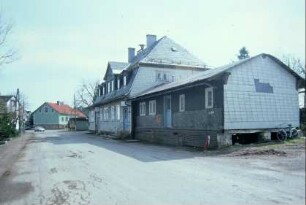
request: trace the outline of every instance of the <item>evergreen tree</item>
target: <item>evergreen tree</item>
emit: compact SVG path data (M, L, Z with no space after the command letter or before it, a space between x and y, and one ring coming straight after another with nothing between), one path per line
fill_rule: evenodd
M243 60L244 59L249 58L249 51L245 48L247 47L242 47L239 51L239 55L237 56L239 60Z

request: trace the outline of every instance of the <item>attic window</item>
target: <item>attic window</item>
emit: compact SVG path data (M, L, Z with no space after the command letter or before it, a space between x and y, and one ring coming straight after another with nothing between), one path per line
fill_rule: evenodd
M176 52L178 50L174 47L171 47L171 51Z

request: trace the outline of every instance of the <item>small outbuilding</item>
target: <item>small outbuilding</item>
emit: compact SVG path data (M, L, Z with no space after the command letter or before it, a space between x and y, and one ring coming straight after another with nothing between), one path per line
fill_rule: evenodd
M67 125L69 130L81 131L85 131L88 130L89 126L89 123L87 118L70 118Z
M238 135L252 135L257 134L267 140L271 139L271 134L282 128L287 127L289 123L294 127L300 127L299 114L298 88L304 86L305 80L275 57L267 54L261 54L256 56L217 68L208 70L179 81L173 82L155 87L146 91L132 99L132 133L135 138L151 142L175 145L183 145L200 147L215 148L232 145Z

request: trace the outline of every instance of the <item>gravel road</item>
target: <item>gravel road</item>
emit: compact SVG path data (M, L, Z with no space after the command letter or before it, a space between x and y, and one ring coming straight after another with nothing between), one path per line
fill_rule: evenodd
M44 133L36 133L27 137L26 147L21 148L15 163L0 177L0 204L51 204L69 204L73 205L100 204L233 204L305 204L305 150L298 155L288 156L260 156L252 157L212 154L212 152L206 153L178 148L145 144L138 142L130 143L102 138L82 132L48 131ZM0 152L0 157L4 154Z

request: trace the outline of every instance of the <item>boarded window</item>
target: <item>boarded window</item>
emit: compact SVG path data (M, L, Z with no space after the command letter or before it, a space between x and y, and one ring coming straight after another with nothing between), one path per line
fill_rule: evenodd
M213 88L211 87L207 88L205 90L205 107L208 108L213 108Z
M146 114L146 103L145 102L141 102L139 105L139 110L140 116L145 116Z
M149 115L155 115L156 113L156 100L151 100L153 101L149 101Z
M185 95L183 94L182 93L179 97L179 111L181 112L185 111Z

